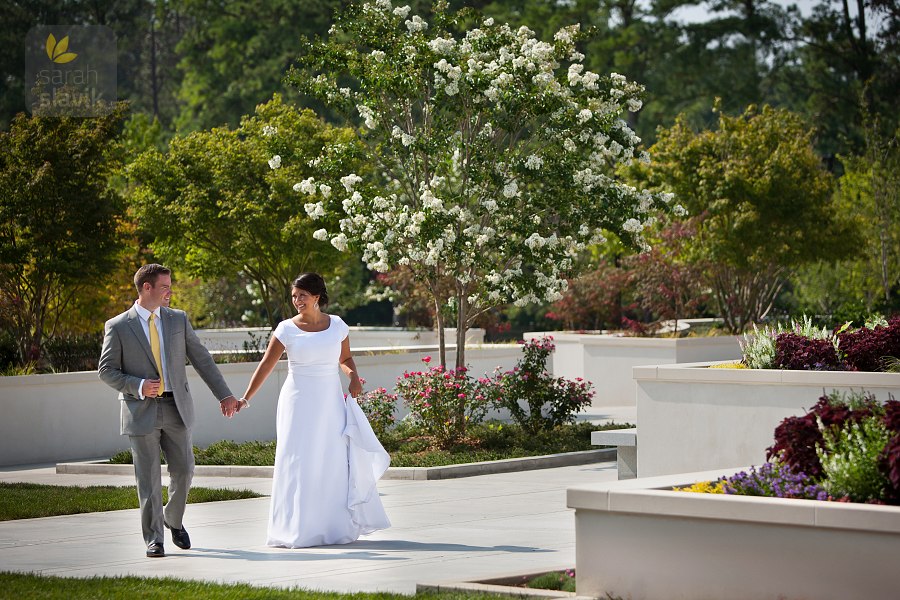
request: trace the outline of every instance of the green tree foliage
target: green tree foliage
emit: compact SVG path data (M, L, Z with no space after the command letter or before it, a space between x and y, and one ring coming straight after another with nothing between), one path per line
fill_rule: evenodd
M896 288L900 282L900 128L890 139L881 136L877 124L871 123L866 128L866 149L862 156L849 157L844 160L845 172L840 181L840 205L849 214L857 218L861 229L865 232L865 244L856 255L864 270L873 274L881 305L886 308L900 291Z
M881 134L890 136L900 124L900 108L897 91L900 87L900 13L896 2L889 0L831 0L818 3L811 15L795 24L794 37L797 41L793 65L785 70L783 86L791 90L796 109L814 118L821 132L817 147L831 160L838 154L861 154L865 145L865 112L879 115L882 120ZM861 100L869 107L863 107Z
M663 321L674 321L673 334L677 336L679 320L698 316L709 300L708 286L704 274L708 266L701 256L691 255L691 242L696 235L699 218L694 217L682 222L676 222L662 229L649 252L630 256L624 261L629 272L629 278L637 303L656 323L647 328L651 332L657 330Z
M789 301L794 303L794 310L814 314L832 315L833 321L856 320L874 312L892 313L900 307L900 128L890 138L882 134L882 127L869 115L865 122L864 136L865 147L863 155L840 157L845 171L838 183L836 202L842 215L862 232L860 242L850 257L837 263L820 262L800 271Z
M4 50L0 55L0 129L6 129L11 118L17 113L25 110L25 38L30 28L37 25L56 24L63 25L101 25L109 28L116 37L118 49L118 97L129 101L133 112L146 112L159 118L167 125L175 115L174 95L180 85L180 76L176 68L178 57L175 52L177 42L190 22L178 9L181 0L120 0L116 1L72 0L61 2L50 0L27 0L22 2L5 3L0 13L0 41Z
M251 113L256 105L267 100L275 91L294 99L293 91L281 83L284 73L296 57L298 41L305 36L324 35L331 21L333 12L346 2L339 0L275 0L264 2L252 0L181 0L180 4L192 23L177 45L183 79L179 91L180 111L177 128L184 131L227 125L235 128L243 115Z
M311 112L286 106L277 94L271 101L258 107L254 116L245 118L238 129L215 128L172 139L167 153L150 149L128 167L128 175L134 187L130 205L142 230L153 240L151 247L161 259L186 269L188 275L210 280L222 277L233 277L241 270L257 287L255 294L263 303L266 317L272 325L290 312L287 290L298 273L311 269L332 276L341 260L335 250L312 239L313 228L302 209L302 201L291 186L297 181L319 172L308 163L330 145L347 143L353 132L328 126ZM285 167L275 168L266 161L276 153L284 159Z
M108 183L120 160L115 140L128 108L118 103L107 116L88 119L65 117L27 117L22 113L12 121L10 132L0 132L0 303L18 345L19 360L24 363L40 360L43 344L52 336L76 297L95 288L116 266L117 252L121 247L120 223L124 207L120 196Z
M720 112L718 130L695 133L680 116L673 127L660 131L659 141L651 148L656 160L647 173L652 183L672 189L691 214L701 217L694 242L698 254L711 265L709 275L715 300L728 328L737 333L766 315L787 278L797 266L817 260L845 256L856 244L855 232L839 218L831 198L832 179L822 166L812 147L812 130L796 114L766 106L759 110L752 106L742 115L731 118Z

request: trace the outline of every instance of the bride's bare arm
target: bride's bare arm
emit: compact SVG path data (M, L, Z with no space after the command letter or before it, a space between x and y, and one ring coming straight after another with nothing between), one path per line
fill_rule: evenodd
M269 344L263 357L253 374L242 399L248 401L241 404L248 405L249 401L258 390L272 371L285 350L285 346L273 335L270 340Z
M362 392L362 386L352 354L350 349L349 336L343 340L342 344L340 360L340 368L350 379L348 391L352 397L358 397Z

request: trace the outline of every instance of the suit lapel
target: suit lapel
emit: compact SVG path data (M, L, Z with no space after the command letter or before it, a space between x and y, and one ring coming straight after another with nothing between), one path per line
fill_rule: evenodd
M128 313L128 323L132 331L135 335L139 343L144 350L151 363L155 368L155 363L147 336L143 329L140 317L133 306Z
M160 307L160 313L163 327L164 353L163 359L165 368L168 374L172 373L170 360L172 345L172 341L173 319L171 311L165 307ZM167 381L171 387L171 381Z

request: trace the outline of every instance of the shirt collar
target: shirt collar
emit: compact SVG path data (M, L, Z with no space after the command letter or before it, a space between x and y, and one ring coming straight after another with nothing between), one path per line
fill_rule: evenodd
M140 317L145 321L149 321L150 311L139 304L138 304L136 300L134 306ZM157 308L153 313L157 317L155 318L160 318L160 308Z

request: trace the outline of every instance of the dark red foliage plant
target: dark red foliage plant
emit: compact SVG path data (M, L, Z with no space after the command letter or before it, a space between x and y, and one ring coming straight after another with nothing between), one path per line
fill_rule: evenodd
M890 357L900 357L900 315L890 319L887 326L878 326L839 333L839 347L844 356L844 360L848 369L860 371L883 371L886 365L884 360Z
M776 338L776 354L774 363L777 368L799 370L843 370L837 351L831 341L827 339L814 339L791 332L780 333Z
M778 457L796 473L803 473L816 479L823 475L821 463L816 452L816 446L823 443L820 424L825 428L833 426L840 427L849 420L859 421L880 409L878 401L872 393L852 392L849 398L837 391L822 396L806 415L785 418L775 429L775 443L767 449L767 460Z
M561 322L567 330L595 330L605 328L618 328L621 320L621 296L627 292L630 276L626 271L601 259L597 269L584 273L575 279L569 280L569 287L563 298L553 304L546 314L546 318Z
M900 434L900 402L892 397L884 404L884 423L888 430L896 434Z
M881 468L887 476L890 485L886 494L886 500L892 504L900 504L900 433L896 433L888 442L880 458L880 464Z

